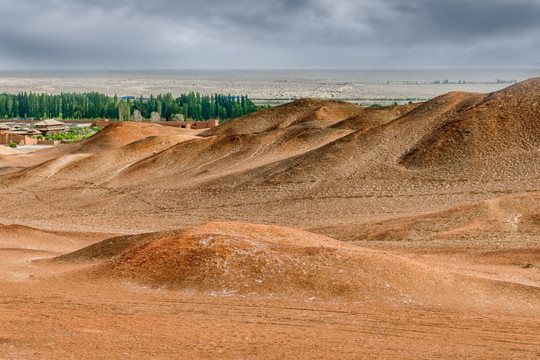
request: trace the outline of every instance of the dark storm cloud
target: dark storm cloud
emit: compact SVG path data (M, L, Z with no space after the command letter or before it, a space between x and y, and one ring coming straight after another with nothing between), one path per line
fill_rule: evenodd
M375 16L371 19L371 25L377 28L377 23L388 25L395 31L401 29L398 34L420 38L433 42L462 40L467 39L475 40L487 37L498 36L511 36L525 32L539 29L540 2L532 1L485 0L481 1L461 0L410 0L406 4L396 1L386 2L391 13L384 18L379 18Z
M540 1L518 0L356 0L227 0L176 1L172 0L128 0L116 2L105 0L0 0L0 69L94 68L302 68L414 67L481 66L540 66L540 42L537 35L540 30Z

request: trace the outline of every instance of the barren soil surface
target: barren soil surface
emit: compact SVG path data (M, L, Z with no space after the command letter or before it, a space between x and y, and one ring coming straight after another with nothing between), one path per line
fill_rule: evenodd
M25 154L0 154L0 359L241 358L431 359L435 358L534 359L540 357L540 167L540 96L540 79L532 79L491 94L452 92L421 104L372 109L341 102L305 99L231 121L215 129L197 134L153 124L118 123L81 142Z

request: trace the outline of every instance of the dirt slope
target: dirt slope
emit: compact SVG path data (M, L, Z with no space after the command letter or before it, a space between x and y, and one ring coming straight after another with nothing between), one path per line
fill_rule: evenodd
M389 106L380 108L376 107L367 107L358 113L331 126L334 128L346 129L363 130L376 127L385 124L402 116L421 105L421 103L398 106Z
M383 221L371 222L355 225L320 227L311 230L346 241L361 244L408 246L412 245L442 248L450 247L494 249L503 248L524 248L537 246L540 235L540 194L536 192L525 194L500 197L447 209L443 211L415 216L399 217ZM540 261L536 265L540 270Z
M376 299L393 303L413 303L436 302L454 306L458 302L466 306L476 306L481 298L481 307L500 306L502 302L498 295L489 294L493 287L499 288L501 293L509 294L520 293L520 300L506 305L510 308L517 308L525 303L535 303L540 288L488 280L451 273L400 256L347 244L324 236L289 228L241 223L208 223L173 233L141 235L130 240L126 238L111 239L59 259L65 260L98 259L113 259L97 266L91 272L100 276L129 279L154 287L166 286L173 289L228 294L249 294L269 296L316 297L326 299L336 298L360 301L371 301ZM99 251L103 251L105 255L98 255Z
M32 152L28 154L23 154L7 159L0 159L8 168L4 168L0 169L0 175L7 175L14 173L46 163L48 161L54 161L64 156L71 160L73 155L77 158L82 154L92 154L96 155L108 151L120 148L130 143L152 136L157 136L186 135L186 132L180 129L149 123L117 122L113 122L95 135L81 141ZM67 160L59 160L61 164Z
M113 177L124 168L140 160L148 157L182 142L197 139L197 137L182 134L158 136L154 135L144 136L148 134L136 134L145 137L131 142L125 139L119 143L128 143L122 146L96 146L101 140L96 139L71 153L73 149L64 149L64 153L50 160L29 168L7 179L5 183L16 182L19 187L23 184L30 185L54 177L54 187L62 184L66 186L80 183L98 185ZM125 126L120 125L118 132L112 131L104 135L107 139L114 138L112 134L125 135ZM89 152L80 152L77 150L87 150Z
M449 166L456 163L467 162L497 155L519 151L533 151L537 152L540 145L540 123L537 118L540 111L540 78L535 78L517 84L497 92L487 95L471 106L461 109L452 117L432 131L424 135L411 151L403 157L402 163L411 168L423 168L437 166Z
M286 182L312 182L316 180L340 179L336 186L344 179L357 177L361 178L382 171L386 171L401 168L399 163L402 157L426 134L431 132L454 115L460 109L470 106L484 96L480 94L462 93L448 93L421 105L397 119L377 127L359 130L321 147L274 164L263 166L245 175L247 182L277 183Z
M310 99L302 99L290 103L267 109L256 112L243 117L231 120L217 127L200 134L201 136L250 134L270 131L285 128L292 125L307 124L312 126L317 125L323 127L329 126L346 119L359 112L363 111L363 107L349 103L338 101L334 101Z
M235 174L298 155L332 142L350 133L350 130L318 128L292 126L288 128L257 134L227 135L217 135L175 145L164 151L135 163L117 175L108 185L121 186L128 184L143 184L150 181L154 187L158 187L162 184L168 186L173 183L181 187L193 186L200 182Z

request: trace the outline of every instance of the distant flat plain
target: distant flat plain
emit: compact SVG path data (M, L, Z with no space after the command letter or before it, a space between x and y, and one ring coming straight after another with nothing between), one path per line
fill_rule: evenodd
M340 99L368 105L372 103L391 103L395 101L401 104L410 101L423 101L451 91L462 91L487 93L499 90L507 86L510 81L519 81L540 75L540 69L526 70L276 70L242 71L201 70L119 71L44 71L23 72L19 71L0 72L0 92L12 93L25 92L56 94L64 92L98 92L113 95L147 96L170 92L175 96L192 91L202 94L225 93L249 95L257 104L278 104L298 98Z

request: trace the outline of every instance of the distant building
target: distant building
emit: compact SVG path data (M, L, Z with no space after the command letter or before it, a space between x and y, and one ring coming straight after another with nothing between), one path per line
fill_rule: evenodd
M44 135L49 132L56 133L67 131L68 128L65 123L57 121L53 119L47 119L49 120L44 120L39 122L35 124L35 129L39 131Z
M26 135L34 136L41 135L43 134L38 130L36 129L30 129L26 131Z
M36 145L39 141L31 136L41 134L40 132L36 132L35 130L28 131L22 130L16 130L12 128L5 124L0 124L0 145L7 145L13 142L19 145Z

